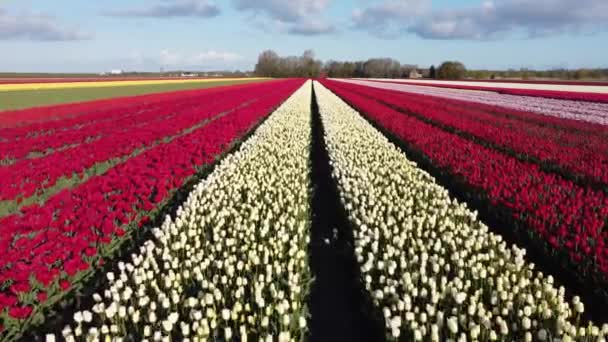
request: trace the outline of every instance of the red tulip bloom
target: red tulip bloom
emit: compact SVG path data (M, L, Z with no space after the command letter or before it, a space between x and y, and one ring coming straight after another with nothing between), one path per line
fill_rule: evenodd
M605 143L607 128L595 124L545 116L475 103L382 89L324 79L323 83L370 119L402 141L411 149L421 153L444 174L464 185L472 195L493 205L509 209L514 219L523 221L530 230L553 247L569 254L572 262L592 261L594 268L606 273L601 267L607 256L585 245L586 241L606 239L608 232L605 225L608 220L608 195L585 184L595 182L608 186L608 147ZM585 180L576 182L569 180L575 176ZM546 169L559 168L559 172Z
M71 285L69 281L65 280L61 280L59 283L59 285L63 290L67 290L69 289Z
M48 298L48 296L46 292L42 292L42 291L37 293L37 298L40 303L41 303L45 302Z
M31 314L33 310L33 308L29 306L14 306L9 309L9 314L12 318L19 319L24 319L28 318Z

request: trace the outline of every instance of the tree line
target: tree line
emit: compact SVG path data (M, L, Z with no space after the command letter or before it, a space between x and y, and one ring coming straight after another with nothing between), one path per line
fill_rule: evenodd
M514 69L504 70L471 70L466 73L466 77L477 79L525 79L549 79L572 80L604 80L608 79L608 68L589 68L569 69L561 68L546 70L535 70L524 68L518 70Z
M414 78L461 79L467 78L478 79L520 79L549 78L573 80L584 79L608 79L608 69L579 69L573 70L563 69L545 70L541 71L525 69L500 71L484 70L467 70L464 64L458 61L446 61L435 67L423 68L410 64L403 64L392 58L373 58L363 61L342 61L330 60L325 63L315 58L313 50L307 50L300 56L279 56L274 50L267 50L260 53L254 72L257 76L278 78L285 77L319 77L323 76L338 78Z
M427 69L419 68L418 66L409 64L403 64L391 58L373 58L366 61L349 62L329 61L324 65L323 71L328 77L347 78L418 78L458 79L464 78L467 72L466 68L461 62L455 61L446 61L436 68L433 66Z
M322 61L316 59L313 50L306 50L302 56L292 56L282 57L272 50L266 50L260 54L254 71L257 76L266 77L319 77L321 73L323 65Z
M330 77L364 77L387 78L396 78L407 77L412 70L417 70L417 67L413 65L404 65L392 58L374 58L366 61L344 62L331 60L325 63L315 58L315 53L311 50L307 50L300 56L290 56L282 57L272 50L266 50L260 54L254 71L257 76L268 77L318 77L322 75Z
M281 78L282 77L318 77L323 76L341 78L399 78L422 77L457 79L465 76L466 69L461 62L446 62L437 68L421 69L415 65L403 64L393 58L372 58L365 61L339 61L331 60L324 63L316 58L313 50L307 50L300 56L279 56L274 50L265 50L259 56L254 72L256 76Z

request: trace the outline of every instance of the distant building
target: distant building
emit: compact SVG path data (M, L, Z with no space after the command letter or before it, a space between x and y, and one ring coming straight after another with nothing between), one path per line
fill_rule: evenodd
M124 73L123 70L119 69L114 69L109 72L110 75L122 75Z
M423 75L420 73L419 73L417 69L412 69L409 73L408 77L411 79L417 79L422 78Z
M198 77L198 74L194 73L183 73L182 72L181 77Z

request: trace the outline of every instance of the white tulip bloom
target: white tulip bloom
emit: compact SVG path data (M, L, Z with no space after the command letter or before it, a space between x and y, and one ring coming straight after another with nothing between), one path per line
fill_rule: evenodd
M458 331L458 325L457 318L455 317L450 317L447 321L447 325L449 330L452 334L456 334Z
M361 270L363 282L377 308L382 308L384 317L391 317L396 314L403 318L408 335L414 336L416 331L427 331L431 340L438 340L468 327L467 333L455 337L462 340L468 336L492 340L504 339L509 340L520 340L528 338L534 333L539 337L560 336L567 326L575 329L571 336L581 334L576 317L584 312L584 305L577 296L570 306L565 300L565 289L554 286L553 278L534 271L535 267L526 260L526 251L508 244L480 221L477 213L450 196L448 191L440 187L430 175L408 160L406 155L347 104L319 83L315 81L315 91L323 125L328 153L340 194L340 199L354 228L355 255ZM371 100L350 90L344 90L352 101L363 105ZM396 340L390 319L385 319L387 340ZM556 326L555 331L540 333L537 329ZM391 119L385 125L398 128L398 123ZM428 317L420 315L420 311L425 311ZM479 324L479 332L474 328L475 324Z
M130 260L118 263L118 273L107 272L108 286L103 292L104 296L94 296L93 314L81 313L75 317L71 327L84 326L77 333L85 338L96 328L109 324L112 334L133 332L156 341L166 340L177 325L183 336L205 339L210 336L223 336L231 340L234 327L239 326L239 339L247 340L247 329L254 328L256 335L301 340L306 332L305 305L310 277L307 254L309 241L311 182L309 172L312 137L311 124L311 107L312 85L309 80L276 110L237 151L224 157L207 177L193 188L187 199L177 210L175 220L168 216L161 225L152 229L153 238L143 244ZM250 298L246 290L250 286L256 290ZM188 293L191 288L200 289L198 294ZM292 324L291 317L299 317L298 324ZM265 94L255 101L265 101Z

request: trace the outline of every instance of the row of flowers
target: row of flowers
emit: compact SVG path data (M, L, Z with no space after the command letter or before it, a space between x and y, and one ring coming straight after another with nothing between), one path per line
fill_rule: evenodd
M94 104L88 104L89 108L83 108L84 113L77 117L10 128L2 129L3 139L0 143L0 159L12 159L17 160L27 157L33 153L53 149L59 149L67 145L73 145L88 142L93 138L114 132L117 128L124 131L128 131L138 124L144 124L152 120L167 120L167 117L196 106L213 99L218 90L203 92L197 95L191 94L186 97L180 93L172 98L161 98L155 101L143 103L132 99L126 100L117 98L115 107L106 109L97 109ZM239 88L222 90L226 93L231 91L238 95Z
M23 208L21 214L8 216L0 220L1 234L0 239L0 319L9 333L26 329L31 317L69 292L85 275L90 274L132 234L138 223L145 223L147 215L156 213L157 209L187 180L204 166L213 163L218 156L229 149L232 144L249 131L301 85L302 81L288 80L277 84L275 91L265 99L221 117L202 127L180 137L167 144L162 144L122 163L100 176L93 177L74 189L65 190L50 198L44 205Z
M241 85L236 85L222 86L202 89L186 90L113 98L82 102L71 103L6 111L2 111L2 116L0 116L0 137L12 136L11 130L19 128L26 131L30 128L33 132L46 125L55 123L55 127L60 128L67 127L56 121L64 119L67 126L74 119L78 119L78 117L103 118L98 115L103 111L107 111L115 109L126 109L130 106L139 106L153 103L172 102L185 99L189 97L194 97L199 96L205 93L215 93L224 91L230 88L235 88L248 86L245 84Z
M54 186L61 179L65 177L69 178L76 174L82 176L84 172L90 169L97 164L112 160L118 160L131 154L136 150L148 148L162 140L178 135L191 128L216 118L223 113L234 110L244 105L249 105L254 101L267 100L271 95L288 87L288 84L274 84L260 83L246 88L228 89L224 91L210 94L204 93L200 96L162 104L161 106L150 106L152 110L143 115L129 118L127 126L111 129L100 139L87 141L91 136L92 132L76 130L74 134L81 143L74 147L61 150L39 158L29 159L22 159L11 165L0 167L0 200L14 200L18 198L26 198ZM56 144L61 146L73 143L73 139L69 138ZM29 141L14 141L15 144L29 146ZM51 135L47 139L54 140L55 136ZM136 110L146 110L145 106ZM86 119L80 116L80 120ZM93 132L96 126L92 126Z
M118 120L123 117L137 115L148 110L153 110L177 103L193 104L198 97L207 99L216 94L232 91L244 90L260 84L252 83L238 85L222 86L200 89L178 91L126 97L122 97L100 100L31 108L9 112L3 112L0 121L0 141L21 141L42 135L48 135L63 131L78 130L103 122ZM24 119L15 124L3 127L1 121L14 115ZM278 81L270 81L267 83L280 82Z
M560 130L565 130L570 132L602 137L608 135L608 126L602 124L581 120L551 115L543 114L543 110L545 106L538 104L527 110L516 108L515 104L519 103L521 99L514 102L514 105L510 106L482 102L464 98L460 99L455 96L445 97L438 93L432 93L416 92L414 93L431 100L436 100L440 98L444 105L452 111L460 110L464 107L473 107L477 110L490 114L498 118L503 118L537 126ZM377 84L367 83L366 85L376 88L398 92L404 92L410 94L414 94L399 86L396 88L386 84L380 84L381 86L377 88ZM567 113L570 111L571 101L569 106L565 106L562 113ZM459 93L457 89L444 94L448 94ZM416 87L415 90L420 90L420 87Z
M569 80L571 81L563 80L551 80L547 79L537 80L533 79L529 80L517 79L499 79L474 79L470 81L459 81L462 82L482 82L488 84L496 83L503 84L518 84L541 85L560 85L565 86L569 85L590 86L608 86L608 82L600 81L583 81Z
M310 279L307 253L310 216L309 197L310 192L309 155L311 141L310 84L309 80L271 115L241 147L238 151L226 157L207 179L198 184L178 211L175 219L167 218L160 228L154 228L154 239L147 241L128 263L119 263L119 272L106 274L110 284L94 297L96 302L93 307L75 313L72 322L60 333L67 341L105 339L125 336L137 340L191 339L226 340L300 341L306 332L307 312L304 304Z
M344 82L359 84L378 88L395 90L424 95L428 95L453 100L472 102L497 107L503 110L506 108L520 112L530 112L558 118L563 118L582 121L584 127L590 124L601 125L608 125L608 103L581 102L537 97L531 97L502 94L492 92L464 90L412 85L403 83L366 81L360 80L345 80Z
M581 187L555 174L543 172L536 164L520 161L515 158L445 131L343 88L336 82L325 82L337 94L369 117L369 118L407 144L412 150L420 153L444 174L464 184L473 201L487 201L494 207L498 206L504 208L504 212L511 217L513 228L529 233L551 247L551 253L556 251L567 254L571 262L576 264L582 278L587 280L595 271L608 276L608 232L605 227L608 216L608 199L603 192ZM524 222L524 227L517 223Z
M532 97L536 97L574 101L583 101L603 103L608 103L608 94L600 93L574 91L562 90L530 89L523 89L499 87L480 86L459 84L432 84L421 82L409 82L406 84L410 84L420 86L429 86L443 88L469 90L494 92L503 94ZM568 89L568 87L563 87L564 89ZM585 84L589 86L593 84Z
M550 276L545 276L525 260L525 250L506 244L500 236L490 233L488 229L467 206L449 197L447 190L438 186L429 174L420 169L342 100L321 85L315 84L318 104L326 134L327 147L343 204L354 228L356 255L366 287L384 318L388 340L425 340L436 341L461 340L550 341L559 338L565 341L579 340L602 341L608 334L608 324L602 327L581 323L579 319L584 311L584 305L576 296L570 304L564 298L564 287L556 288Z
M473 103L468 107L456 107L432 97L387 90L383 90L355 85L346 84L342 87L371 98L401 110L421 116L428 121L447 127L502 148L529 160L533 160L552 167L561 169L568 175L572 175L584 182L601 183L608 188L608 171L605 167L608 163L608 146L606 142L607 136L582 134L552 127L545 127L530 123L518 121L493 115L478 109Z

